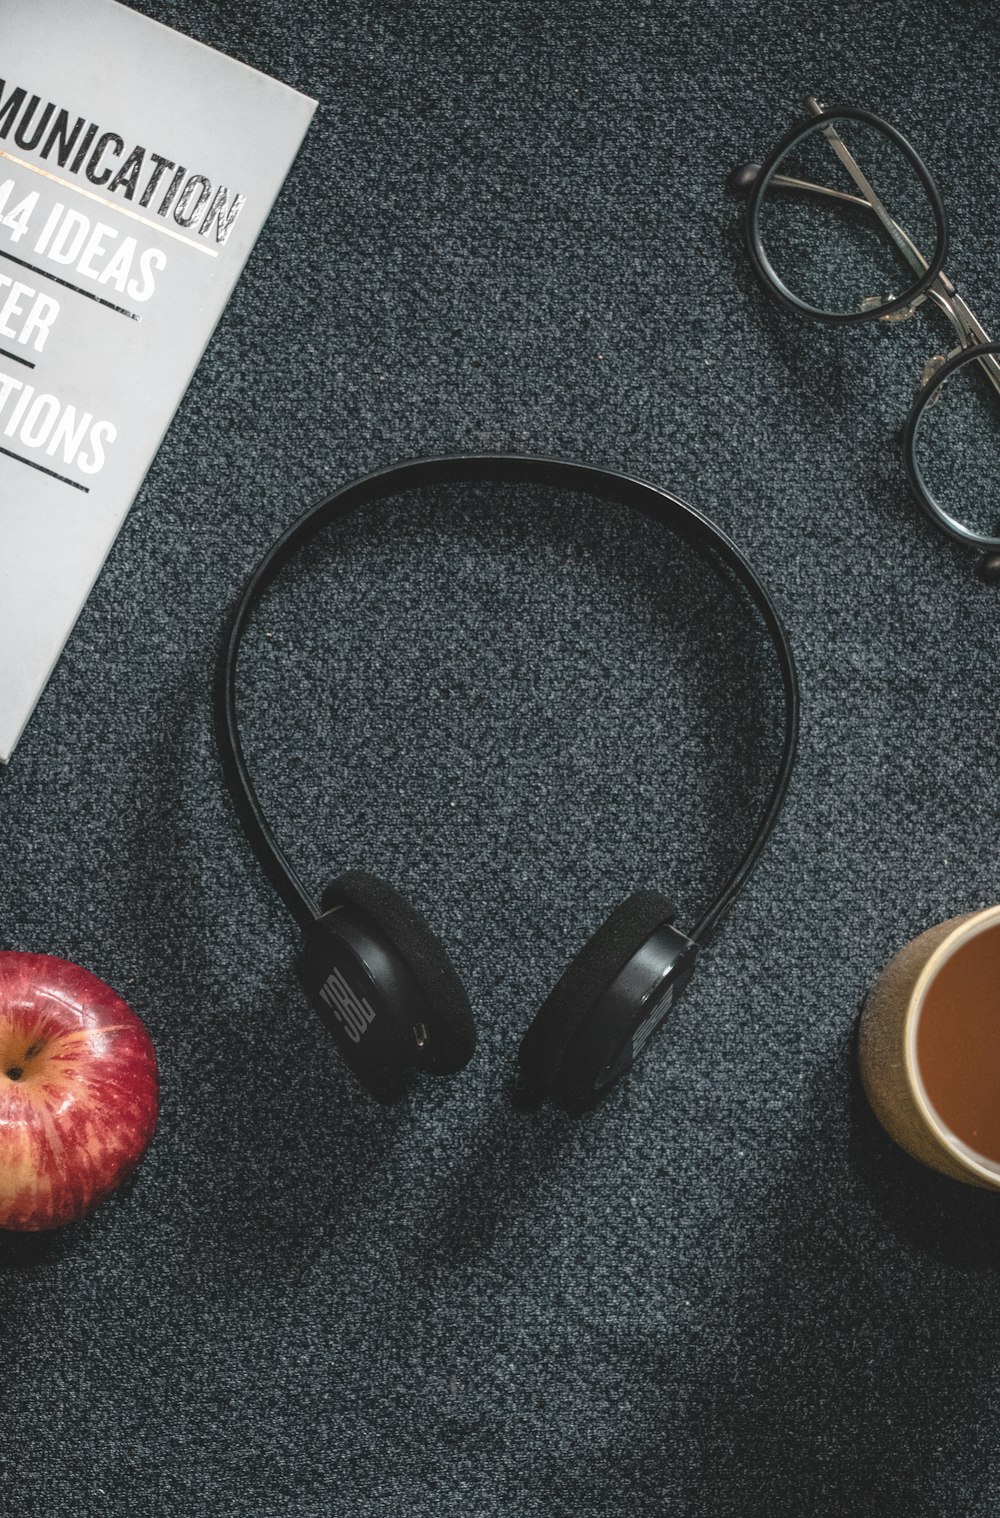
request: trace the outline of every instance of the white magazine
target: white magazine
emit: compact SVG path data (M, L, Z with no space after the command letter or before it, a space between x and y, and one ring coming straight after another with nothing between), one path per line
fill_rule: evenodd
M0 761L7 762L122 524L305 135L316 104L305 96L111 0L2 0L0 7Z

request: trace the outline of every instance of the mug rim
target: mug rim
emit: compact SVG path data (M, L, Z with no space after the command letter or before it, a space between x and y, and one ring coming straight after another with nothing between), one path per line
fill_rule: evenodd
M906 1011L904 1035L904 1054L907 1082L916 1105L928 1126L956 1163L995 1187L1000 1187L1000 1160L991 1161L960 1139L944 1122L930 1100L920 1070L916 1054L917 1029L928 991L938 972L960 947L983 932L1000 925L1000 904L964 916L934 949L923 966L912 989Z

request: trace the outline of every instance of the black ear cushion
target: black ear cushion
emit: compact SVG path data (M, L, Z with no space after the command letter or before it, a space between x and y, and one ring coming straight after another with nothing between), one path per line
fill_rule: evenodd
M540 1096L549 1092L556 1081L565 1051L591 1008L635 952L659 926L675 919L676 911L664 897L650 890L635 893L616 909L571 962L527 1030L519 1050L519 1063L526 1085Z
M433 1068L436 1073L452 1073L464 1067L472 1057L476 1043L476 1031L466 993L442 944L421 914L395 889L375 876L359 871L352 871L337 879L323 895L324 909L338 901L354 905L375 920L404 959L432 1009Z

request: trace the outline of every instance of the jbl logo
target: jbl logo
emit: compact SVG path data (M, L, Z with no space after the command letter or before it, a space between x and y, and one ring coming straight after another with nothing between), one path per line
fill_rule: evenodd
M360 997L352 990L339 970L335 970L329 976L320 990L319 995L341 1023L351 1041L357 1044L375 1017L375 1012L366 999Z

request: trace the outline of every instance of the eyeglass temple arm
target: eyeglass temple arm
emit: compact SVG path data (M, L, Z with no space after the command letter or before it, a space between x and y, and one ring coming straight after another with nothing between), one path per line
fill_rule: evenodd
M867 199L812 182L776 173L770 180L770 185L780 188L799 190L806 193L878 214L876 207ZM919 274L926 272L928 263L903 228L891 218L887 218L887 224L892 230L893 240L904 254L914 271ZM733 172L729 181L731 189L739 193L750 193L759 174L760 165L747 163Z
M771 185L788 189L795 189L878 214L877 208L867 199L804 180L777 174L770 181ZM892 230L893 240L904 254L914 271L919 274L926 272L928 265L922 254L902 227L892 219L888 217L888 225Z
M901 253L917 274L925 273L927 264L908 236L891 217L857 162L832 124L827 123L821 129L823 135L846 170L861 192L865 202L878 218ZM821 115L824 107L813 97L809 97L806 102L807 107L814 115Z

